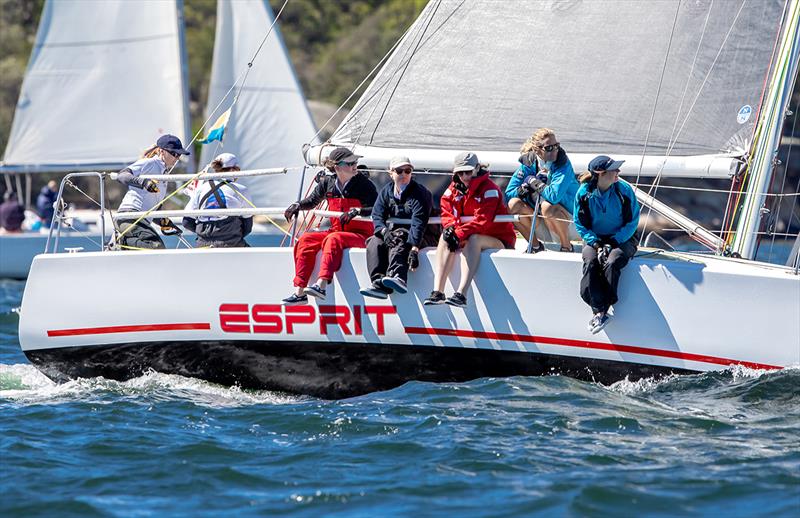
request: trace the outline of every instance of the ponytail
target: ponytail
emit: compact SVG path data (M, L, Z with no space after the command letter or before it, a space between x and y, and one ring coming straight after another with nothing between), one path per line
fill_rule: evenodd
M142 158L152 158L156 156L157 156L159 147L157 145L153 145L153 146L145 150L142 154Z

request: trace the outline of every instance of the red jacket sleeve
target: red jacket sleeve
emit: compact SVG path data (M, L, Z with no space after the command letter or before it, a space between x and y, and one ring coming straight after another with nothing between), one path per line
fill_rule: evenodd
M490 230L494 222L495 215L502 200L499 190L495 185L489 185L487 189L480 194L481 201L472 200L477 206L471 221L463 223L456 229L456 236L462 241L474 234L484 234L491 235Z
M440 200L441 216L441 223L443 228L446 228L450 226L456 225L457 222L454 214L452 194L453 192L452 187L448 187L445 191Z

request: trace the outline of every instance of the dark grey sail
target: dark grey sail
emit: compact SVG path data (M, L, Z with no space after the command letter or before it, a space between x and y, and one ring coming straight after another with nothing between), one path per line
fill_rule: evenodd
M784 9L785 0L431 0L349 116L334 134L333 141L383 147L458 149L470 148L491 151L516 151L534 129L544 126L554 128L569 152L687 156L734 152L748 147Z

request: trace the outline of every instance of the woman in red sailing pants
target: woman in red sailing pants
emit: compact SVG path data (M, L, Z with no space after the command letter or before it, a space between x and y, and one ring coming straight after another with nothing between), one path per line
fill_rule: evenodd
M367 176L358 173L356 167L359 157L346 148L336 148L330 154L325 164L328 171L319 181L309 196L289 206L285 212L285 216L288 222L302 210L314 209L323 199L328 201L328 210L342 212L342 216L331 219L330 229L325 231L307 231L299 239L294 249L294 257L296 274L294 280L295 292L283 300L285 305L306 304L310 295L324 301L326 294L326 287L341 266L344 249L354 247L364 247L366 239L373 234L373 226L371 221L351 221L357 216L369 216L377 196L377 190ZM315 284L307 286L315 265L316 253L322 251L321 264L318 279Z

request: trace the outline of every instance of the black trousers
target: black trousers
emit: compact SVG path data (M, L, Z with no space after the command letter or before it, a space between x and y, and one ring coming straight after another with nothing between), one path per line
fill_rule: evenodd
M379 280L385 276L398 276L406 282L409 268L408 261L411 245L404 241L393 247L389 247L380 237L372 236L366 240L366 250L367 266L370 278L374 282Z
M145 219L133 225L131 221L123 221L119 223L119 230L124 233L119 243L123 250L143 248L144 249L164 249L165 245L158 234L149 224Z
M597 251L591 246L585 245L582 252L583 264L583 276L580 282L580 296L592 309L593 313L605 312L618 301L617 290L621 271L635 254L637 249L635 236L611 251L604 266L601 266L597 258Z

